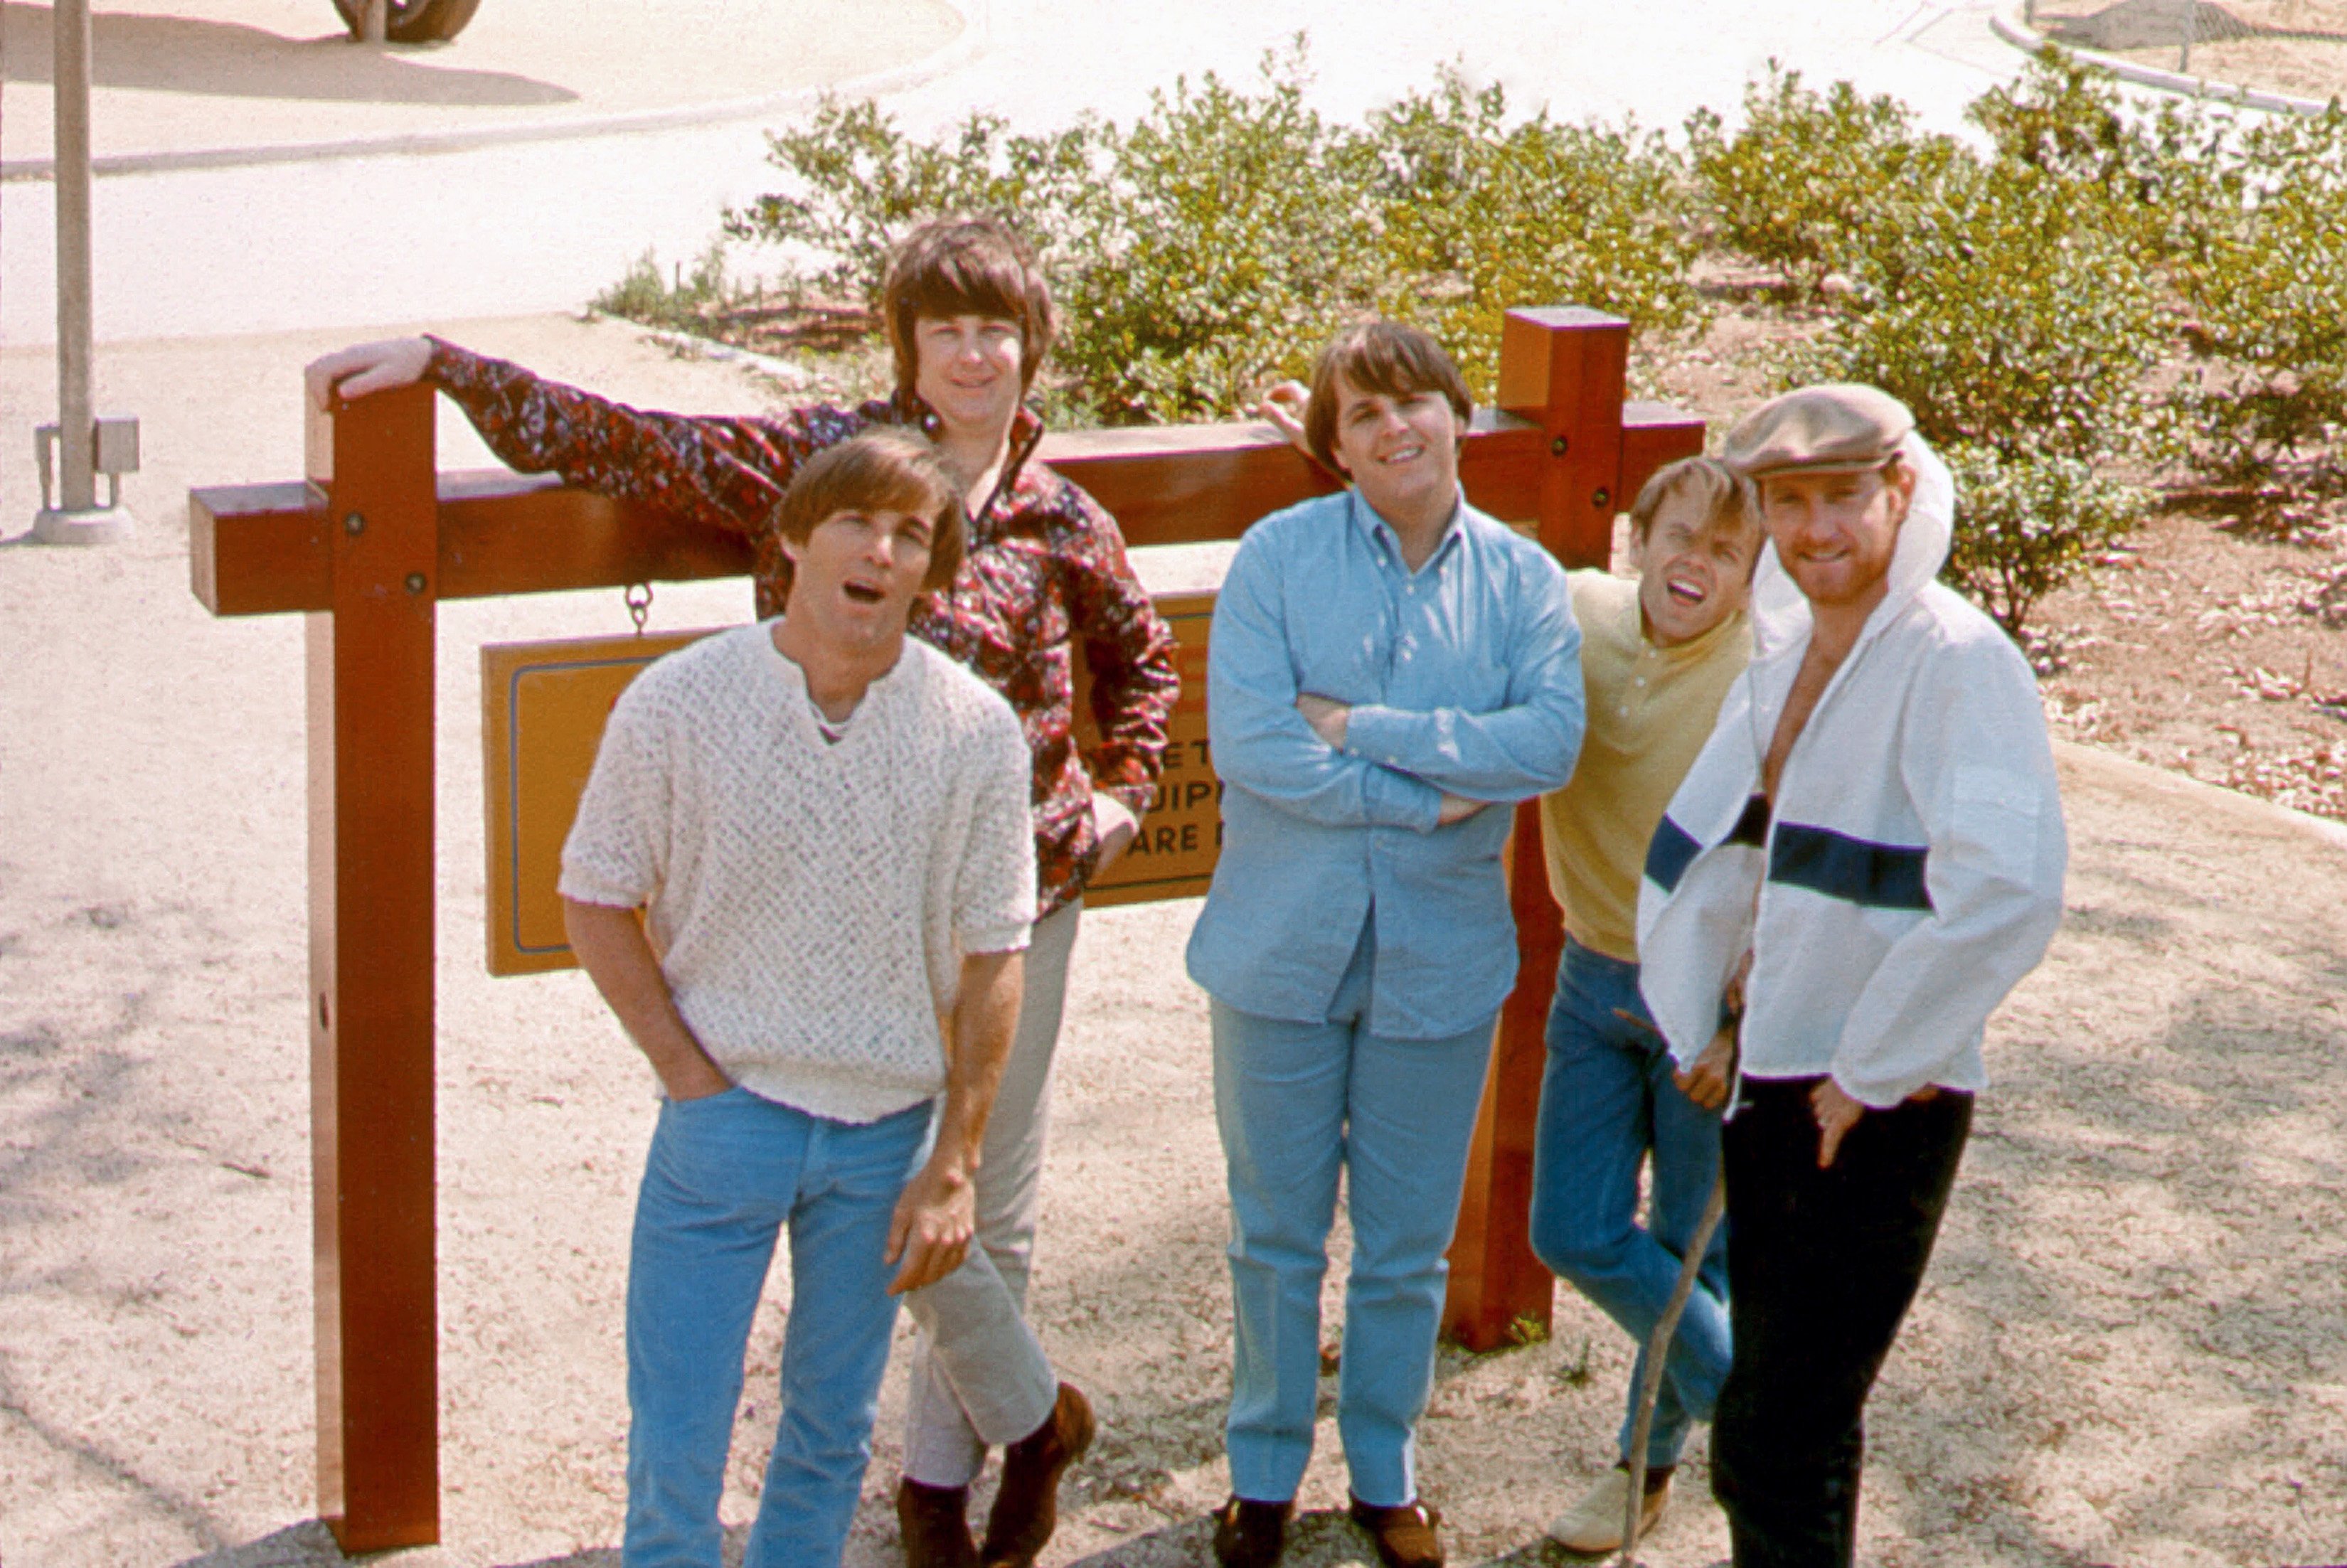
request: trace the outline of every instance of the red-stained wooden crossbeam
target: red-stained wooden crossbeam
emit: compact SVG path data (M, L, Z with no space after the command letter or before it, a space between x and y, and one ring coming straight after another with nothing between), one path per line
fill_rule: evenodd
M438 1539L436 1328L434 1215L434 630L437 600L742 575L750 565L743 542L548 482L506 474L437 475L430 392L421 387L369 398L337 415L310 415L308 482L205 488L190 493L191 586L215 615L309 614L312 1079L320 1512L350 1553L425 1543ZM1542 542L1569 566L1604 562L1615 513L1656 466L1702 448L1702 422L1658 405L1623 403L1626 323L1589 310L1511 311L1503 335L1498 412L1479 413L1462 455L1462 482L1476 505L1500 518L1536 524ZM1553 1286L1526 1244L1532 1137L1560 925L1548 893L1532 808L1519 811L1511 871L1523 958L1519 985L1503 1009L1453 1256L1446 1328L1471 1348L1486 1348L1548 1318ZM1255 518L1330 487L1328 480L1259 425L1065 433L1049 439L1040 455L1105 504L1135 547L1236 538Z

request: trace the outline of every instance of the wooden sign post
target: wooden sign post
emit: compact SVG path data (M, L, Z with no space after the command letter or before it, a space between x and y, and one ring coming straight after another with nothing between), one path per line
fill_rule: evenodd
M438 600L746 574L745 542L539 479L436 474L430 390L419 387L369 397L336 416L310 414L308 482L200 489L190 497L193 591L216 615L309 614L312 1054L320 1512L347 1553L422 1544L439 1538L434 1216L434 624ZM1478 414L1462 456L1462 482L1476 505L1497 518L1535 524L1542 542L1569 566L1604 563L1616 512L1655 467L1702 449L1702 422L1658 405L1623 404L1627 323L1594 311L1563 308L1511 311L1502 343L1499 411ZM1480 1349L1548 1318L1553 1286L1526 1244L1532 1137L1560 927L1545 879L1533 808L1520 810L1512 862L1523 968L1502 1018L1455 1245L1446 1328ZM1068 433L1047 441L1040 456L1108 507L1134 547L1233 539L1264 514L1331 487L1330 482L1259 424ZM1211 823L1209 757L1186 753L1167 781L1163 877L1131 859L1097 902L1196 893L1204 872L1182 825Z

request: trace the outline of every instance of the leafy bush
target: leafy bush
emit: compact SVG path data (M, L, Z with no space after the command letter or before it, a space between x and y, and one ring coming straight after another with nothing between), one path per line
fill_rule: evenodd
M1499 89L1473 90L1453 74L1358 126L1333 124L1306 103L1307 63L1303 41L1266 56L1257 83L1233 85L1212 74L1161 90L1130 128L1089 120L1049 136L1012 136L1001 118L976 115L938 138L920 142L872 106L825 101L807 128L769 135L770 161L786 176L786 188L727 213L728 234L787 246L786 282L800 292L873 299L889 243L916 223L945 210L997 211L1034 239L1065 308L1066 329L1055 354L1060 405L1111 423L1203 418L1240 409L1266 381L1304 373L1316 348L1342 323L1378 310L1426 323L1454 348L1479 397L1491 394L1503 310L1528 302L1577 301L1624 313L1641 330L1692 324L1701 310L1686 275L1696 251L1683 162L1658 137L1626 127L1563 127L1542 115L1512 126Z
M1176 80L1129 127L1090 118L1048 135L1014 134L1001 117L977 114L924 141L871 106L825 102L807 127L768 137L782 188L725 215L728 235L782 247L785 284L799 296L874 301L888 246L912 225L947 210L998 211L1034 238L1068 314L1046 398L1058 415L1114 423L1209 417L1240 409L1265 381L1297 373L1337 324L1373 311L1422 323L1451 346L1480 398L1491 395L1504 309L1525 302L1581 302L1627 315L1637 332L1690 329L1706 315L1689 269L1712 242L1763 261L1826 302L1821 331L1787 358L1787 378L1862 378L1902 397L1968 485L1951 573L2012 628L2142 502L2137 485L2180 456L2226 483L2347 485L2336 446L2347 432L2347 112L2254 123L2198 105L2134 108L2107 77L2053 50L1968 109L1985 148L1922 130L1906 105L1839 83L1819 91L1776 65L1747 88L1738 129L1704 110L1686 120L1685 151L1637 126L1512 117L1505 94L1450 72L1358 124L1335 123L1310 108L1302 38L1247 82ZM682 325L738 297L717 251L664 281L648 256L599 305ZM2181 321L2194 373L2170 385Z
M1425 325L1449 346L1473 386L1485 395L1495 382L1503 316L1509 305L1570 301L1624 315L1644 330L1679 331L1700 323L1705 309L1688 277L1702 243L1693 220L1686 164L1658 133L1641 133L1634 124L1572 126L1553 122L1545 112L1511 126L1502 87L1471 88L1456 69L1445 69L1430 93L1415 93L1373 117L1368 135L1382 169L1378 185L1386 311Z
M2197 319L2190 341L2203 360L2200 374L2179 389L2178 405L2196 427L2201 468L2225 482L2260 486L2283 473L2291 462L2321 455L2301 477L2311 487L2334 490L2347 481L2336 445L2347 433L2347 113L2336 103L2320 118L2282 118L2260 125L2244 137L2230 208L2212 217L2201 255L2178 270L2179 286Z
M2009 457L1992 446L1957 441L1939 449L1957 479L1960 514L1945 572L1950 580L2017 636L2035 604L2107 544L2130 529L2141 511L2142 497L2135 487L2108 478L2095 464L2076 458L2034 454Z
M1910 108L1887 95L1861 98L1849 81L1837 82L1821 96L1772 59L1766 80L1747 84L1741 129L1727 137L1717 114L1700 109L1686 122L1694 171L1720 237L1728 246L1815 290L1830 272L1847 270L1864 250L1870 228L1897 223L1899 210L1934 186L1962 149L1950 138L1920 133Z
M2138 476L2173 453L2175 423L2153 377L2174 336L2168 286L2154 262L2199 231L2213 185L2199 176L2164 178L2168 146L2193 134L2198 122L2173 116L2151 128L2125 115L2108 79L2052 56L1972 107L1992 146L1985 157L1952 138L1922 132L1905 105L1839 84L1820 94L1778 67L1747 89L1744 126L1731 137L1706 113L1688 121L1695 172L1726 242L1814 289L1831 272L1846 276L1821 334L1787 355L1785 380L1850 379L1880 384L1914 410L1919 429L1967 480L1949 572L2011 629L2145 500L2139 488L2109 477L2115 468Z
M2127 108L2109 76L2049 50L2014 87L1989 92L1967 112L1991 137L2001 161L2021 162L2055 179L2081 230L2090 225L2121 240L2150 270L2154 288L2174 295L2194 320L2186 338L2200 363L2169 397L2165 414L2189 431L2188 455L2198 472L2226 484L2264 486L2299 462L2302 482L2329 488L2347 479L2331 446L2347 425L2347 114L2335 106L2321 118L2239 117L2168 99L2149 113Z
M1859 286L1815 351L1833 377L1872 382L1909 403L1925 436L1938 444L1968 442L2014 456L2033 452L2099 460L2156 457L2164 424L2147 376L2167 346L2169 325L2156 280L2134 257L2124 240L2076 217L2066 184L2022 163L1969 163L1942 182L1936 200L1903 230L1879 237L1860 266Z
M910 227L943 213L982 212L1020 215L1023 231L1050 261L1064 263L1068 248L1081 244L1098 198L1105 128L1091 119L1043 137L1013 134L1005 118L974 111L958 126L927 144L909 139L871 102L849 104L825 94L806 128L767 133L768 161L788 177L791 188L724 212L723 228L729 237L791 247L797 252L782 271L793 291L847 301L877 302L889 247ZM810 252L819 262L811 271L805 265Z
M1061 368L1087 389L1104 416L1118 421L1199 419L1243 408L1266 381L1306 370L1315 348L1344 320L1370 309L1378 272L1370 163L1359 131L1331 124L1303 102L1307 79L1300 41L1286 56L1266 55L1258 90L1244 91L1208 73L1194 88L1184 79L1152 95L1150 108L1128 131L1106 133L1112 153L1098 224L1085 262L1071 270L1063 289L1069 328L1058 354Z
M1882 387L1915 411L1915 427L1955 468L1961 497L1947 575L2015 635L2048 592L2143 510L2144 492L2111 472L2142 472L2173 449L2173 421L2151 378L2172 333L2162 282L2143 261L2132 226L2110 223L2098 174L2060 159L1985 158L1949 142L1908 163L1904 190L1870 202L1851 191L1851 211L1866 206L1866 223L1839 231L1822 260L1855 275L1822 334L1788 361L1787 380L1860 380ZM2017 137L2029 118L2015 112L1999 128ZM2078 146L2054 136L2056 150Z
M743 291L729 280L723 240L706 246L688 276L680 263L664 278L652 250L643 252L615 284L593 297L589 308L657 327L679 330L699 330L709 312L721 309L743 298Z
M2240 161L2234 118L2204 106L2166 98L2149 114L2127 103L2108 72L2047 47L2013 86L1993 88L1967 108L1966 117L1989 135L1996 159L2021 161L2062 182L2096 221L2126 233L2157 265L2202 256L2213 217L2238 200Z

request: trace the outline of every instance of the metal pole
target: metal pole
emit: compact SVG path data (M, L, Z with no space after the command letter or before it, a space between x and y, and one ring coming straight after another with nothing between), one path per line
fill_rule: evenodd
M54 505L45 489L35 536L51 543L103 543L124 537L130 531L130 515L118 506L118 495L102 510L96 497L97 425L94 391L91 134L92 27L88 0L57 0L53 11L55 160L59 420L56 436L60 485ZM37 433L46 473L48 432Z
M58 0L53 10L55 35L55 130L61 470L60 510L95 510L92 266L91 243L92 174L89 107L92 34L88 0Z
M2197 36L2198 0L2186 0L2185 12L2185 26L2179 61L2179 74L2189 75L2191 67L2191 50Z

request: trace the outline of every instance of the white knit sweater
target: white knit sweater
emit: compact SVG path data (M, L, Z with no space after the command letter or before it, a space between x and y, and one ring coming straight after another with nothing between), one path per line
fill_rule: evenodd
M936 1095L945 1081L938 1020L951 1010L961 954L1023 948L1036 900L1028 751L1018 721L1002 699L947 658L909 638L896 668L868 689L840 742L820 734L800 667L774 649L771 621L713 635L657 661L631 683L614 708L563 854L562 895L578 902L647 909L648 935L683 1020L720 1068L750 1091L835 1121L869 1122Z

